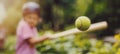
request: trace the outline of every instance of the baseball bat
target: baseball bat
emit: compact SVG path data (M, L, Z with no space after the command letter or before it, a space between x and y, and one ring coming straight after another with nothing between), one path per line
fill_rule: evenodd
M51 35L55 38L57 38L65 36L72 34L80 33L85 32L89 32L98 30L102 30L106 28L107 28L108 25L106 21L102 21L102 22L95 23L90 26L88 30L84 31L78 30L80 29L75 28L61 32Z

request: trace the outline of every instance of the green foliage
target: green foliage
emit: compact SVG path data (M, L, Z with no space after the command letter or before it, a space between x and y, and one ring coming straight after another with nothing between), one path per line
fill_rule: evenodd
M9 54L15 54L15 50L16 42L16 36L15 36L11 35L13 36L9 36L6 38L5 45L5 51L2 53Z
M103 2L99 3L101 2L96 2L94 6L94 8L95 14L99 14L103 12L105 10L106 6L106 2Z
M38 53L43 54L88 54L86 53L91 54L114 54L115 53L114 49L113 49L111 44L109 43L104 43L103 41L94 39L90 39L88 38L89 34L87 33L82 33L84 34L79 34L71 35L67 37L64 37L53 40L48 40L46 41L41 44L37 45L37 47Z
M76 5L74 7L76 10L76 17L78 17L86 14L87 11L90 5L92 4L93 0L76 0Z

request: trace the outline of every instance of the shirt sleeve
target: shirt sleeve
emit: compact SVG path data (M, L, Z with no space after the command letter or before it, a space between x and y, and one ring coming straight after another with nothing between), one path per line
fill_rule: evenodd
M29 38L33 37L33 34L30 27L26 25L24 27L23 25L22 35L22 39L25 40Z

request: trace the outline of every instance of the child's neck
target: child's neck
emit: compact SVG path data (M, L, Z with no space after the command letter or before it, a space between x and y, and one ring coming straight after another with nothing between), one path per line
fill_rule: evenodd
M36 26L32 26L24 19L23 19L25 23L26 23L31 27L29 28L34 28Z

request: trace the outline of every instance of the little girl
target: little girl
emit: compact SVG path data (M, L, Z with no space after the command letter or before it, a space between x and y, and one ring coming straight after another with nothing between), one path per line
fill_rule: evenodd
M17 35L17 43L16 50L16 54L36 54L35 44L40 43L49 38L51 39L53 37L47 36L37 37L38 35L37 34L37 30L35 26L36 26L39 21L41 21L40 14L39 5L33 2L27 2L29 3L25 3L23 7L23 17L19 23L17 29L17 33L16 31Z

